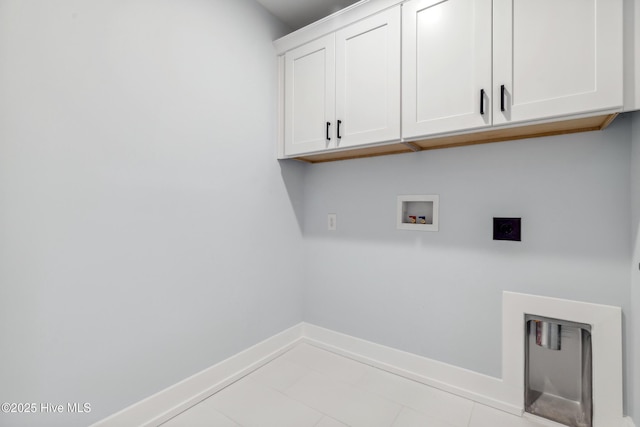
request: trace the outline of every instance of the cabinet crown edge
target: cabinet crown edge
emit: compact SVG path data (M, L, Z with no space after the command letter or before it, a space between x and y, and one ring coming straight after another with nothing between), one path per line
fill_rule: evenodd
M402 3L407 0L362 0L356 3L284 36L278 39L273 42L277 55L283 55L290 50L354 23Z

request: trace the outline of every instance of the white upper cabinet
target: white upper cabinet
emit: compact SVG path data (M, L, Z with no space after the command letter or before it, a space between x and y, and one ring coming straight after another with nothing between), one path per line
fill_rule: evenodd
M279 157L315 161L376 155L587 130L606 127L623 107L623 0L367 0L345 9L326 19L299 30L274 42L280 57L281 85ZM627 58L627 91L632 93L632 66L636 63ZM640 96L626 95L630 107ZM633 40L626 49L633 54Z
M493 91L494 125L587 113L620 108L623 102L622 85L623 78L622 65L622 0L494 0L494 45L493 60L494 86Z
M371 143L398 140L400 135L400 7L396 7L349 26L336 33L336 138L338 147L346 147Z
M334 33L285 53L285 128L284 133L286 152L287 156L327 149L331 144L331 125L335 115L335 42Z
M403 137L407 138L491 126L491 97L492 92L491 65L491 0L413 0L403 4L403 63L402 112Z
M284 101L285 119L284 130L285 152L287 156L330 149L397 140L400 138L400 7L398 6L357 22L329 35L287 52L285 56L285 88Z

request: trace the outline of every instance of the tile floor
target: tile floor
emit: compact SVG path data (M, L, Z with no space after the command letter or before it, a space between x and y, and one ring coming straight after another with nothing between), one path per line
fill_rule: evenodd
M300 344L254 372L163 424L162 427L393 427L536 427L541 425L530 420L511 415L457 396L383 371L307 344Z

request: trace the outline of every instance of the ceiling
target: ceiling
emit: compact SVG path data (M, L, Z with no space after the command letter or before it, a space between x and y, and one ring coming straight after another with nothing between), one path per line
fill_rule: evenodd
M325 17L335 12L357 2L359 0L256 0L274 15L290 27L294 31L313 22Z

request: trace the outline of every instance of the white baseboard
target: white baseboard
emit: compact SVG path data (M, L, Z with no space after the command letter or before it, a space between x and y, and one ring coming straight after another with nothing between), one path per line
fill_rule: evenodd
M303 341L344 356L413 380L515 415L521 415L523 410L521 402L514 402L510 393L504 389L502 380L420 356L377 344L313 325L304 323Z
M157 426L200 402L279 356L301 341L303 324L298 324L259 343L176 384L122 410L92 425L91 427L111 427L134 426L148 427Z
M301 323L188 378L95 424L90 427L111 427L132 426L155 427L193 406L274 359L298 344L304 342L369 365L509 413L521 416L523 411L522 401L514 401L513 390L500 379L492 377L389 347L384 346L306 323ZM633 420L627 417L621 422L597 424L626 427L635 427Z

